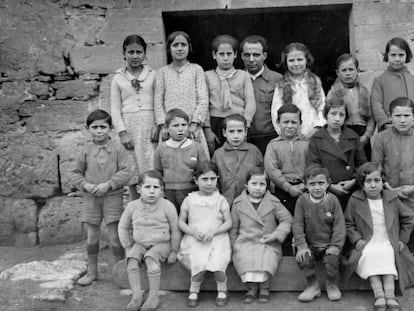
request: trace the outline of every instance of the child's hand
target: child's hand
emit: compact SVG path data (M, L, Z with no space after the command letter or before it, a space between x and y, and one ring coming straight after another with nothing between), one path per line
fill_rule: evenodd
M393 188L393 191L396 192L396 193L400 199L407 199L408 197L404 192L404 186L400 186L400 187Z
M340 249L338 247L334 246L330 246L325 252L327 255L331 255L338 256L340 253Z
M177 260L177 253L175 251L171 251L168 257L167 262L168 264L172 264L176 262Z
M218 138L215 134L211 129L212 128L204 128L204 131L206 139L210 152L214 152L216 143L218 144L219 143L219 139Z
M360 239L360 241L359 239L355 245L355 248L358 250L362 250L365 246L367 243L368 242L364 239Z
M351 179L353 180L348 180L340 182L341 186L342 184L343 189L347 191L349 190L355 185L356 181L355 179Z
M261 242L259 243L267 244L265 243L273 242L275 240L273 236L271 235L273 234L264 234L263 237L261 237L259 241Z
M120 143L126 148L124 149L130 150L134 150L134 146L133 142L130 137L127 131L122 131L117 135L119 135L120 141Z
M369 138L367 136L363 135L360 137L360 142L362 146L364 146L369 142Z
M300 263L304 261L307 253L310 257L311 256L311 252L309 248L300 248L302 249L298 249L296 256L296 261Z
M197 131L199 127L199 124L194 122L192 122L188 128L188 137L194 140L198 139L197 138Z
M96 185L91 183L85 183L83 187L87 192L94 194L96 187Z
M399 252L402 252L405 248L405 243L401 241L399 241L398 244Z
M98 196L99 197L104 195L108 192L111 187L111 185L107 182L103 183L102 183L96 186L94 193L94 195Z
M300 196L303 192L301 189L300 185L293 185L293 186L289 188L289 193L292 197L296 197Z
M215 234L214 230L209 230L208 232L204 234L203 241L205 243L206 243L210 242L213 238Z
M345 190L342 184L343 183L338 183L340 184L331 184L329 188L330 191L334 194L338 196L343 196L347 194L348 192L349 191Z
M412 194L414 193L414 186L410 185L406 185L398 187L401 189L402 194L406 195L407 197Z
M199 241L203 241L204 235L205 234L200 231L196 229L193 229L192 235L195 239Z
M151 142L154 143L158 143L160 134L161 126L161 125L157 126L154 126L152 129L150 137L151 137Z

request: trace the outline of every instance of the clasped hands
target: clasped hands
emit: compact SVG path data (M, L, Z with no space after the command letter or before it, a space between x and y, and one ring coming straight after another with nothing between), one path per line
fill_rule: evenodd
M90 183L85 183L83 187L86 191L98 197L100 197L104 195L111 189L111 185L107 182L99 184L98 185Z

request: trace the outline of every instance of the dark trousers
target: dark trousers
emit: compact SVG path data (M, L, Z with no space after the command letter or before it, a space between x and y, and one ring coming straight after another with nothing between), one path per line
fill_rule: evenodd
M211 129L216 135L219 141L219 143L216 142L215 150L216 150L223 145L226 140L224 136L223 137L224 122L224 118L216 117L210 117L210 123Z
M316 261L322 261L324 264L326 272L326 279L331 282L336 282L339 270L339 264L340 256L330 255L325 254L326 248L319 248L311 247L311 257L307 254L304 261L300 263L297 263L299 267L309 282L312 282L316 277L315 275Z
M262 155L265 155L266 150L267 146L270 141L278 136L276 132L268 134L266 134L248 135L247 141L253 144L261 151Z
M172 203L173 203L176 208L178 216L180 213L180 208L182 203L188 194L194 191L195 189L175 190L168 189L164 189L164 194L166 199L167 199Z
M347 125L347 127L355 131L360 137L365 133L366 127L367 126L357 125ZM364 147L364 151L368 161L372 160L371 159L371 151L372 153L371 147L371 143L369 140L366 145Z

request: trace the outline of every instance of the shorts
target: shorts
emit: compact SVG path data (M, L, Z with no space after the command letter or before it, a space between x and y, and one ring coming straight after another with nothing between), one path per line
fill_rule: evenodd
M145 245L135 243L130 250L126 252L126 258L136 258L141 264L147 258L149 257L155 261L159 266L163 262L165 262L169 255L171 250L171 246L170 243L160 243L155 245L143 246Z
M122 214L123 210L123 193L121 192L113 194L109 195L106 195L102 197L97 197L90 195L83 195L83 205L81 221L90 224L99 226L104 218L106 225L114 222L118 222Z

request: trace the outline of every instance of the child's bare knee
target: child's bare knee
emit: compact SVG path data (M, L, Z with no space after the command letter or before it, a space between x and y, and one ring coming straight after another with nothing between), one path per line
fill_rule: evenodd
M145 260L146 267L147 269L147 273L157 273L161 271L161 268L159 263L154 260L154 259L150 257L146 257Z

